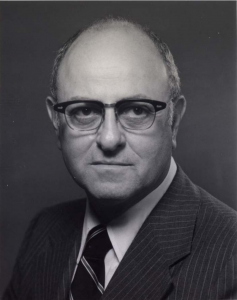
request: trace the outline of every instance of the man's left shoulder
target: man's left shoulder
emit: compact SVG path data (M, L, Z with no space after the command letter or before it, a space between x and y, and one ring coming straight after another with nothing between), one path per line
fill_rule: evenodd
M193 240L192 245L193 253L206 253L207 256L212 255L213 249L216 254L222 254L227 258L234 254L237 250L236 244L237 238L237 212L231 208L191 181L185 173L184 173L179 166L174 183L177 191L177 186L182 191L177 195L181 195L182 200L185 194L186 204L190 210L190 208L194 207L193 212L195 211L195 222L193 234Z
M228 206L224 203L213 196L206 191L199 187L198 187L200 194L200 204L198 214L197 223L197 227L201 227L203 226L207 227L207 231L221 235L226 234L231 235L237 232L237 212L233 209Z
M177 287L176 292L179 299L236 299L237 293L236 279L237 249L237 215L235 211L200 187L193 183L183 171L179 168L171 190L173 194L176 193L177 197L173 201L180 201L181 204L186 203L182 207L180 214L184 218L183 221L192 220L192 225L184 228L192 233L189 254L185 259L179 261L177 265L174 265L173 276L174 283Z
M174 181L174 187L180 189L180 191L177 195L179 196L181 193L181 198L183 199L185 195L186 202L193 206L194 204L197 209L197 213L196 228L200 227L205 226L209 229L211 228L207 225L215 224L222 227L224 231L224 227L225 228L231 231L234 230L236 233L237 227L236 228L237 216L237 212L223 202L219 200L202 188L192 182L189 177L185 174L179 166Z
M236 211L231 208L201 188L197 187L200 196L199 205L193 237L191 256L191 260L201 263L203 270L207 267L206 273L213 271L214 273L213 266L215 269L215 276L213 274L213 278L224 272L225 268L229 265L228 269L233 271L234 264L237 264L237 215Z

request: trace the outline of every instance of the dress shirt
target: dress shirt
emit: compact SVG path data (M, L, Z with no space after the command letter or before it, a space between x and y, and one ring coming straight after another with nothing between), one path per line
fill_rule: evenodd
M133 240L137 234L143 223L150 213L157 204L164 194L170 185L174 177L177 170L177 166L172 156L171 161L168 173L162 183L154 190L143 199L139 202L133 206L120 216L114 220L110 222L107 226L107 231L113 247L107 254L105 258L105 288L106 288L113 275L126 252ZM100 223L96 216L95 216L90 208L88 201L86 210L83 227L82 238L81 245L77 260L77 263L79 263L85 244L86 238L88 233L92 228ZM76 269L75 267L74 273L75 275Z

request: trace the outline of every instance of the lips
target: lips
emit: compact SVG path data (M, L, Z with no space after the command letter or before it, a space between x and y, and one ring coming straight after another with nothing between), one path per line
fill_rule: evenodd
M93 165L99 165L97 166L101 165L105 165L106 167L106 165L117 166L131 166L132 164L127 163L123 162L111 161L96 161L91 164Z

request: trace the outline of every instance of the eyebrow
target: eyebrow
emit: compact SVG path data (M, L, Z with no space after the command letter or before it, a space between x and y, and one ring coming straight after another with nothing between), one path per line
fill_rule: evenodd
M116 102L123 100L129 100L146 99L150 99L152 98L145 96L147 95L141 94L135 94L137 95L133 95L128 97L124 97L120 99L119 98ZM73 96L75 97L72 97L65 101L74 101L76 100L85 101L83 100L88 101L101 101L101 99L85 97L77 96Z

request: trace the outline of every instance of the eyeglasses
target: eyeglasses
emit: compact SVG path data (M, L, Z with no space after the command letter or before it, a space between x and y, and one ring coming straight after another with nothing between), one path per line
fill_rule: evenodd
M116 103L108 104L103 103L99 101L83 100L77 100L58 103L53 106L54 110L64 114L67 123L70 128L74 130L85 131L94 130L99 128L103 122L105 117L105 108L114 108L115 112L116 118L125 129L136 130L144 130L150 128L154 122L157 112L166 108L166 103L154 100L139 99L137 100L121 100Z

